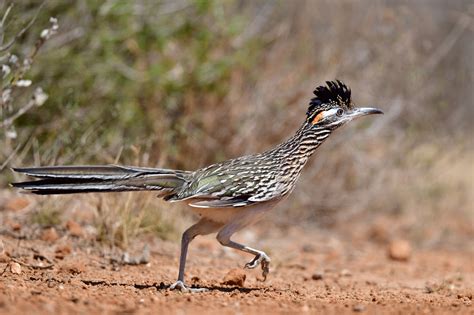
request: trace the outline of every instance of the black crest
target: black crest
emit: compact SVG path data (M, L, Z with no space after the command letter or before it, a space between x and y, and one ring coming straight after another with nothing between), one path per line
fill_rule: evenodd
M322 110L328 109L335 106L340 106L349 110L352 106L351 95L351 90L345 84L338 80L335 81L327 81L326 84L328 86L320 86L315 89L313 93L314 93L315 97L311 99L307 113L308 118L314 115L313 114Z

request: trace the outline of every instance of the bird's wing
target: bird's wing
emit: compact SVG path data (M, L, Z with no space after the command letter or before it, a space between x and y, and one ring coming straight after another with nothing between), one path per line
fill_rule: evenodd
M195 177L188 186L175 200L179 200L190 199L190 205L194 207L214 208L237 207L242 207L251 205L255 203L268 201L280 197L285 193L282 186L278 184L277 175L266 170L264 163L255 163L250 160L232 164L232 160L228 165L217 164L197 172ZM192 199L198 199L193 203Z
M255 202L250 200L254 193L255 188L254 183L250 175L246 175L242 173L228 173L224 174L211 174L201 177L191 184L190 190L188 191L189 199L198 199L198 201L189 203L191 206L198 207L212 208L225 207L238 207L247 206Z

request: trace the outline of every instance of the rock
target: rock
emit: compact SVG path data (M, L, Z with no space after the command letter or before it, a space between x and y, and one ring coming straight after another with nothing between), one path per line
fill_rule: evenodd
M40 238L41 238L41 240L49 242L55 242L58 238L59 240L59 236L55 228L53 227L49 228L44 230L43 231Z
M0 240L0 255L4 254L4 250L5 250L4 244L1 238Z
M324 273L322 271L318 271L314 273L311 278L314 280L322 280L324 277Z
M351 272L347 269L343 269L342 271L341 269L340 276L343 277L348 277L352 276Z
M13 198L8 201L5 206L6 209L12 211L18 211L23 209L27 207L30 203L26 198L20 197L16 197L18 198Z
M82 237L83 235L83 230L81 226L77 223L74 221L70 220L66 222L66 227L70 234L70 235L78 237Z
M244 271L240 269L236 268L235 269L231 269L224 278L222 282L223 285L243 286L246 279L246 275Z
M10 265L10 269L13 274L19 274L17 275L21 274L21 268L20 264L16 263L17 262L12 262Z
M409 242L405 240L395 240L390 243L388 249L388 255L391 259L399 261L406 261L410 258L412 250Z

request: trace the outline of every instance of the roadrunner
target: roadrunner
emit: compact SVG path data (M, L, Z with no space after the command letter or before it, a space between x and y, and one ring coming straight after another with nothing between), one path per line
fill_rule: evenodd
M264 281L269 273L270 258L262 251L230 240L234 233L251 224L256 222L292 191L303 167L314 152L330 135L334 130L357 117L373 114L382 114L381 110L374 108L355 108L351 98L351 90L339 80L326 82L326 86L317 87L311 100L303 124L291 138L274 148L262 153L240 157L215 164L193 171L121 166L65 166L18 168L13 170L40 179L34 181L15 183L11 185L38 194L69 194L73 193L154 190L158 192L158 196L169 202L185 201L201 219L185 231L182 236L178 279L170 288L190 292L197 292L206 290L201 288L192 288L185 285L184 276L188 245L197 235L205 235L217 232L217 239L222 245L246 252L256 256L244 266L252 269L260 265Z

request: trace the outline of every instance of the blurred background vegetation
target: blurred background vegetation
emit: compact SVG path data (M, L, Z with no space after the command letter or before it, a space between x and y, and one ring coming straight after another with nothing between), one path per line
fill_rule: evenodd
M302 122L312 90L326 80L341 79L351 87L355 104L381 107L386 115L362 120L337 132L319 151L306 168L297 188L288 201L279 207L270 224L284 227L293 224L322 228L343 226L353 233L404 235L424 246L471 246L474 238L474 152L473 148L474 88L474 6L471 1L343 1L305 0L288 1L198 0L19 1L4 1L0 5L0 16L4 17L0 26L0 62L2 66L2 86L0 142L1 186L16 179L8 167L21 165L106 164L113 163L186 169L192 169L225 159L265 150L290 136ZM141 233L154 231L163 237L170 237L190 220L182 209L156 200L152 193L99 196L28 198L36 204L29 219L42 226L58 224L57 217L74 215L95 227L99 239L122 243ZM0 197L6 203L13 193L6 187Z

